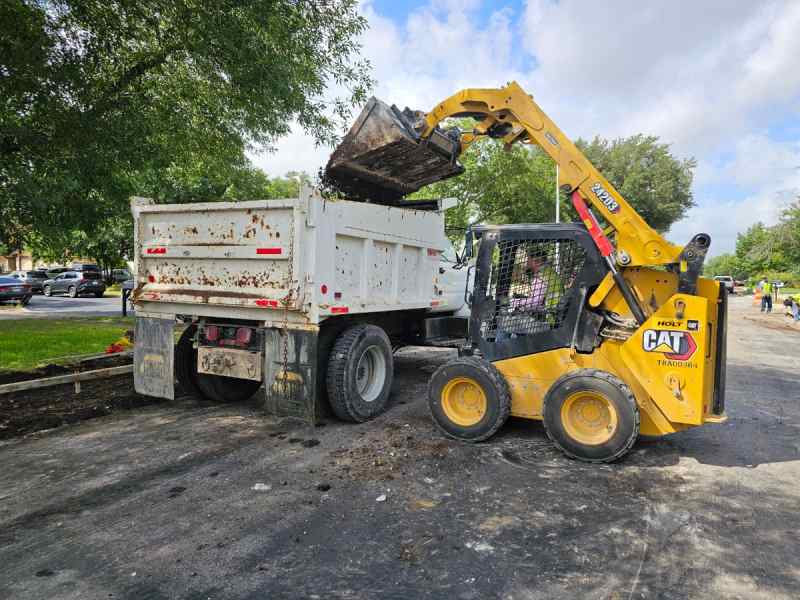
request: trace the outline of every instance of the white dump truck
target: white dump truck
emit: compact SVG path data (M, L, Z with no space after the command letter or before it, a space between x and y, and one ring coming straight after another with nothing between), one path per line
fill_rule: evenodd
M393 352L399 346L417 344L447 345L466 336L467 319L457 314L465 302L468 269L458 260L444 231L444 212L454 201L399 201L393 206L324 198L315 190L305 187L295 199L187 204L156 204L140 197L131 201L135 224L135 386L138 393L173 399L175 375L185 390L216 401L239 400L261 393L268 412L315 421L330 410L341 419L359 422L372 418L385 410L392 382ZM175 323L179 321L190 323L175 345Z

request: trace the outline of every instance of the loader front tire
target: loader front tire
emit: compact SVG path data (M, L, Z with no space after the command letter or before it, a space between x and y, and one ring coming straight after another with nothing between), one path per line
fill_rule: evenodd
M556 447L569 457L592 463L606 463L615 461L625 455L634 444L639 434L640 417L635 398L629 387L617 377L605 371L594 369L580 369L566 374L556 381L546 394L543 407L544 425L547 434Z
M356 422L364 422L375 418L386 410L393 380L393 358L390 340L382 328L371 324L357 324L346 329L338 335L329 356L326 376L328 397L331 408L336 416L343 421Z
M498 431L508 418L511 406L511 396L506 380L493 364L486 360L475 357L461 357L441 365L429 379L428 390L429 407L434 421L438 428L449 437L469 442L478 442L488 439Z

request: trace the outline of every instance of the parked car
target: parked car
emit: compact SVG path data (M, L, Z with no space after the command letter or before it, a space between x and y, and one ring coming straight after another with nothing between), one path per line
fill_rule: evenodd
M27 305L30 301L32 294L31 286L27 282L23 282L16 278L8 276L0 276L0 303L17 303L23 306Z
M46 271L47 276L52 279L56 277L60 274L66 272L70 270L69 268L65 267L56 266L56 267L47 268Z
M132 274L126 269L113 269L111 278L114 283L122 283L132 278Z
M734 279L730 276L715 276L713 279L722 283L727 289L729 294L735 294Z
M70 270L75 271L86 272L91 271L99 273L101 270L99 266L95 264L89 263L73 263Z
M48 296L64 293L71 297L90 294L99 298L105 294L106 287L99 272L91 271L67 271L60 274L55 278L46 280L43 285L44 296Z
M47 273L42 270L31 270L29 271L15 271L10 274L11 277L30 285L32 293L43 293L43 282L48 279Z

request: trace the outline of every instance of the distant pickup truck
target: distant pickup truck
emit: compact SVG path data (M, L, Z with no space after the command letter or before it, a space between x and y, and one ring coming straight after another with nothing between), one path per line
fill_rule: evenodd
M719 282L725 286L729 294L735 294L735 283L733 277L728 275L728 276L721 275L719 276L714 276L713 279Z

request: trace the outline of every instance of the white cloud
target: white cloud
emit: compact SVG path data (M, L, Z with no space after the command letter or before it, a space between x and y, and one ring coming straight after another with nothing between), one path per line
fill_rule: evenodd
M686 243L695 233L706 232L712 235L711 255L734 250L736 234L759 221L767 225L775 224L778 220L782 209L800 193L800 142L777 142L760 133L753 133L745 136L737 142L733 156L729 161L716 163L713 173L703 172L705 184L725 185L731 183L738 184L740 189L751 191L745 199L737 201L718 197L710 197L693 209L687 218L672 227L669 237L676 243Z
M710 251L711 256L733 251L738 233L743 232L751 225L759 221L767 225L775 224L787 199L784 194L755 195L740 201L717 200L695 207L687 218L673 225L667 237L676 244L685 244L697 233L710 233L712 240Z
M369 19L370 27L362 38L362 54L373 64L373 74L378 83L373 93L379 98L399 106L427 110L443 98L465 87L496 87L511 79L521 77L520 61L515 55L517 43L511 11L503 9L492 12L486 23L475 19L474 11L481 3L477 1L465 2L454 0L444 3L435 3L410 13L401 24L379 15L368 1L361 6L361 11ZM313 174L326 162L331 148L314 148L313 139L295 127L291 133L276 144L277 152L252 157L255 163L273 177L289 170L304 170Z
M606 135L626 135L643 131L656 134L684 150L706 151L725 141L750 119L749 112L763 102L787 102L800 91L800 70L796 68L796 58L800 53L800 37L791 33L800 29L800 2L734 2L727 0L696 2L642 3L637 0L621 0L613 3L564 0L557 3L539 0L527 3L524 38L528 49L541 65L530 78L534 93L546 99L545 109L561 113L579 128L572 135L589 135L601 131Z
M317 146L313 137L302 130L296 123L292 128L292 132L280 140L276 146L275 151L265 151L257 153L251 153L250 157L254 164L259 167L272 177L282 176L291 171L305 171L314 178L318 169L325 164L330 153L330 149L324 146Z
M763 133L775 115L794 110L800 97L800 35L800 2L772 1L751 2L724 0L698 2L642 3L635 0L600 2L529 0L524 17L526 48L535 55L539 65L529 82L539 101L572 136L625 136L640 132L658 134L678 155L697 157L696 189L728 189L748 197L739 201L702 192L696 194L697 207L672 228L670 237L680 244L702 230L712 234L714 254L733 250L736 234L758 220L774 224L781 208L800 186L798 144L778 142Z
M766 134L750 133L741 138L736 145L734 158L723 172L731 180L743 186L758 189L769 187L777 191L800 189L800 140L791 142L774 142Z
M640 132L659 135L678 155L697 157L696 198L698 205L684 222L675 225L672 237L679 242L704 229L714 237L713 253L732 249L735 232L760 219L772 223L788 190L800 188L793 166L798 156L798 145L772 139L763 132L774 126L775 115L792 113L800 119L800 62L800 2L788 0L706 0L702 2L643 3L638 0L587 2L580 0L529 0L521 14L499 5L486 17L480 1L434 0L398 21L386 18L367 0L360 6L371 27L362 37L363 55L371 61L378 84L374 95L396 104L425 110L441 99L465 87L496 87L516 78L570 136L625 136ZM272 175L299 168L314 173L326 161L329 149L316 149L311 138L296 130L278 144L278 152L257 157L255 161ZM736 186L739 202L704 191L723 185Z

